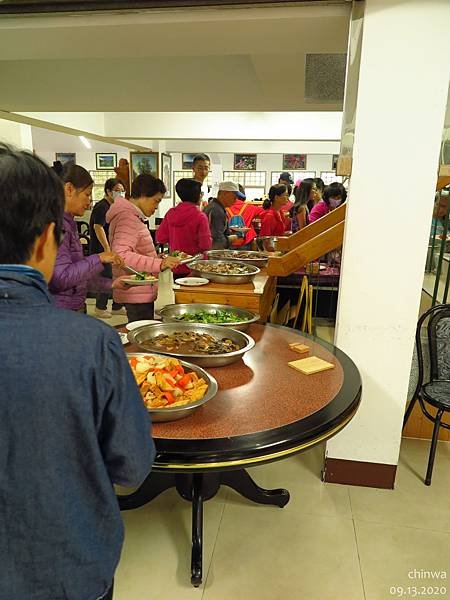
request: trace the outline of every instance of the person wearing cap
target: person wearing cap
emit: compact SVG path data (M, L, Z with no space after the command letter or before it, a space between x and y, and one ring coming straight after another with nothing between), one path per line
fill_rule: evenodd
M248 230L242 234L243 235L231 244L232 249L249 250L256 249L254 240L257 236L253 223L254 219L260 216L265 210L260 206L255 205L240 198L236 198L235 203L230 207L226 209L229 221L232 217L241 216L245 226ZM245 189L239 184L239 191L245 196Z
M238 185L232 181L224 181L219 184L217 199L215 199L206 207L204 211L208 218L211 233L213 242L212 249L228 249L231 243L237 240L237 236L231 234L228 223L228 216L226 210L235 204L236 198L245 199L245 195L240 192Z
M282 172L279 177L278 183L284 185L288 186L292 186L294 184L294 180L289 172Z

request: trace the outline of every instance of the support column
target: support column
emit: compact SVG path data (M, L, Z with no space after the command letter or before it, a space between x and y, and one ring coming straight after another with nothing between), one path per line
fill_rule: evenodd
M365 7L349 201L347 211L335 344L353 358L362 375L363 391L361 406L355 418L346 429L328 443L325 470L325 481L390 488L394 485L410 371L432 212L449 79L450 39L448 35L450 4L437 0L366 0Z

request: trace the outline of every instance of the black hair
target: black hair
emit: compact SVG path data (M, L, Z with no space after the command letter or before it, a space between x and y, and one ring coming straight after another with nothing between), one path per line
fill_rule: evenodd
M335 197L341 197L341 203L345 203L347 196L347 192L342 184L338 182L334 182L325 188L323 195L323 199L325 203L329 206L329 202L330 198Z
M61 178L64 184L66 183L70 183L74 186L76 190L84 190L93 184L94 182L91 176L87 170L83 167L72 162L67 162L64 166L63 172Z
M155 177L149 174L142 174L137 176L132 183L131 190L131 197L135 199L142 197L153 197L158 193L165 194L167 190L162 180Z
M201 182L191 179L184 178L177 181L175 188L178 195L183 202L189 202L195 204L199 204L201 197Z
M59 177L62 177L63 171L64 169L61 161L59 160L55 160L57 161L53 161L53 166L51 167L54 171Z
M318 189L322 192L324 191L325 185L325 184L322 178L318 177L319 178L314 178L313 182L314 181L315 182L317 189Z
M289 184L287 186L287 191L289 196L291 196L292 192L292 186L293 185Z
M307 205L309 201L310 197L311 191L315 182L313 178L306 178L301 181L300 185L296 187L294 192L295 196L295 202L290 212L290 216L293 217L297 214L299 210L302 205Z
M203 153L202 153L194 156L192 163L193 166L196 162L203 161L211 162L209 156Z
M272 206L276 196L279 196L287 192L287 186L284 184L276 184L271 186L269 190L268 197L264 200L263 207L266 210Z
M0 144L0 263L7 264L23 264L30 259L35 241L50 223L55 223L55 239L59 243L61 239L63 224L63 216L65 200L64 191L61 181L52 169L40 158L28 152L16 150L5 144Z
M113 191L114 187L118 184L120 184L125 187L123 181L119 178L110 178L105 182L104 187L104 192L106 195L108 191Z

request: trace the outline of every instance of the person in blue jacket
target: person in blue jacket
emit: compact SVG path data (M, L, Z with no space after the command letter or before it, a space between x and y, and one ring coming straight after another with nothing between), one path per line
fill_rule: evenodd
M150 420L117 334L114 329L93 318L55 306L47 287L62 237L64 202L64 190L60 181L47 165L36 156L0 144L0 397L0 600L95 600L112 598L112 585L123 542L123 526L113 485L137 486L148 476L155 456Z

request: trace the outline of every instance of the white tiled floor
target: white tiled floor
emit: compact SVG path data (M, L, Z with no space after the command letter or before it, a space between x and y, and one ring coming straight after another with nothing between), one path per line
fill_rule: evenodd
M190 585L190 504L181 499L174 490L168 490L145 507L123 513L126 531L125 544L116 577L114 600L387 600L400 597L390 592L399 585L405 592L402 598L421 597L450 600L450 583L447 579L409 578L410 571L442 571L450 578L450 443L439 442L431 488L423 484L430 442L409 439L403 441L397 474L395 491L326 484L321 481L324 447L319 446L295 457L251 469L250 474L260 486L269 488L286 487L292 497L285 508L256 505L226 487L205 504L204 523L203 583L197 590ZM315 334L332 343L335 329L327 322L318 321ZM126 323L126 316L104 320L112 326ZM94 302L88 300L88 313L93 314Z
M320 473L323 462L323 447L319 446L299 456L251 469L251 474L262 487L287 487L292 499L284 509L253 504L227 488L205 503L204 584L196 590L190 586L190 506L171 489L143 508L123 513L126 529L126 540L116 579L115 600L164 600L196 598L206 600L385 600L396 597L389 592L391 587L445 586L449 589L445 594L433 595L427 594L427 598L450 599L450 584L446 580L410 579L407 574L412 570L444 571L450 579L450 444L439 443L432 486L426 487L422 480L426 467L429 443L416 440L403 440L395 490L381 490L321 483Z

